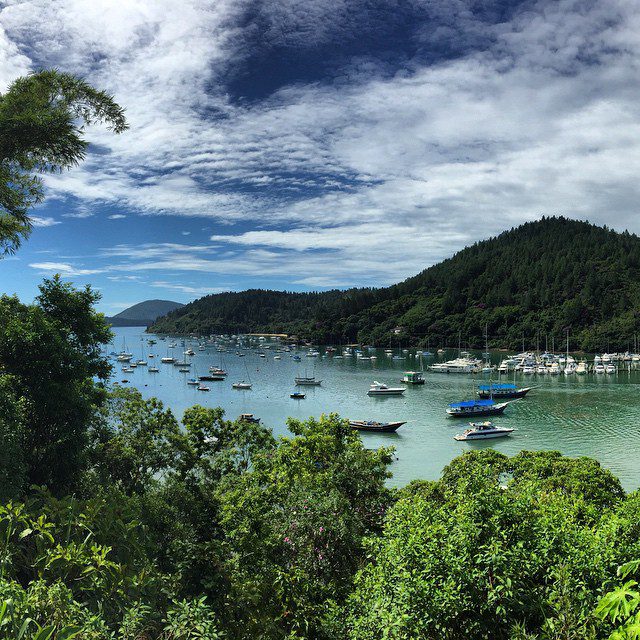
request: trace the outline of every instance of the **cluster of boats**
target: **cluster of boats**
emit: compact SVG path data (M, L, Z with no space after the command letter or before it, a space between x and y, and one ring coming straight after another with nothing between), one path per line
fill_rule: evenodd
M499 365L491 364L487 350L481 359L461 350L457 358L442 362L434 362L426 368L435 373L498 374L517 372L524 374L562 375L593 373L615 373L622 362L640 362L640 355L630 353L597 355L592 362L576 361L568 352L564 355L527 352L504 358ZM138 367L146 367L151 374L161 370L155 363L174 366L180 372L193 374L185 379L186 384L204 392L212 389L205 383L227 380L227 372L223 366L211 366L204 375L196 375L194 363L189 358L197 353L191 346L184 349L180 359L168 353L179 345L172 341L168 346L167 355L160 358L150 353L137 359L124 348L121 352L112 354L124 373L131 373ZM476 418L502 415L512 401L526 397L532 387L518 387L515 383L491 382L479 384L475 398L450 403L446 408L446 414L452 418ZM420 371L405 371L400 385L388 384L374 380L366 393L373 397L402 396L411 385L425 385L422 357L433 357L434 353L419 350L409 355L408 349L394 351L388 348L384 357L400 361L413 357L420 358ZM278 361L285 353L298 362L305 358L331 357L336 360L348 357L364 360L375 361L378 357L368 348L346 347L340 350L334 347L327 347L323 353L311 347L305 352L287 345L275 345L273 358ZM261 341L257 347L241 343L239 336L229 340L219 337L197 342L197 351L204 351L214 346L218 352L233 352L234 344L237 356L244 356L247 349L252 349L263 359L272 346ZM497 426L487 422L469 422L469 428L454 437L459 441L495 438L510 435L515 429ZM355 430L383 433L393 433L407 421L383 422L372 420L350 420L349 425ZM294 377L295 389L288 395L292 400L306 399L305 387L318 387L323 381L313 376L305 375ZM253 389L247 368L247 378L232 383L232 388L245 391ZM157 343L152 338L147 341L150 346ZM254 417L246 413L246 419ZM183 339L182 346L188 347ZM438 356L444 352L440 348Z
M513 372L520 372L525 375L584 375L589 373L614 375L624 363L633 364L640 364L640 354L609 354L595 355L593 361L582 359L578 361L570 354L560 355L548 353L537 354L533 352L526 352L505 358L497 365L491 364L486 353L484 361L467 353L463 352L456 358L443 362L434 363L429 366L429 370L440 373L491 374L495 373L506 374Z

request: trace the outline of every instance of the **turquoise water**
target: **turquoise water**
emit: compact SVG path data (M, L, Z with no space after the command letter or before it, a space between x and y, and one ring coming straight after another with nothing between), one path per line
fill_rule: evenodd
M193 340L195 374L204 375L211 365L223 366L229 373L225 382L205 382L211 392L201 392L185 383L192 374L179 373L174 365L160 364L160 358L166 355L168 340L149 347L141 328L116 328L114 342L107 351L120 351L124 339L135 360L152 352L160 372L154 374L139 366L133 373L121 373L119 362L114 369L114 381L126 378L147 397L157 396L179 416L191 405L221 406L230 419L242 413L253 413L277 435L287 434L286 421L287 416L300 419L332 412L354 419L407 420L396 434L361 434L364 444L369 448L392 445L396 448L393 484L402 485L416 478L437 479L445 465L458 455L471 449L491 447L510 456L521 450L558 450L569 456L589 456L595 458L617 475L627 491L640 487L640 461L638 453L640 370L625 368L615 375L531 376L515 375L516 384L535 387L525 399L513 402L494 423L516 429L511 437L482 442L457 442L452 437L465 428L466 421L447 417L444 410L449 402L472 398L481 377L464 374L424 373L427 381L423 386L410 387L401 397L368 397L367 390L374 380L390 384L399 383L405 370L420 369L420 359L410 352L404 361L390 360L381 349L376 351L377 361L358 361L354 356L335 361L332 356L307 358L301 350L302 362L295 362L289 353L281 353L282 360L274 360L275 351L266 350L267 358L261 358L252 350L244 351L246 357L238 357L234 351L219 354L213 346L201 352ZM304 387L307 397L303 400L290 399L296 375L306 374L323 380L321 387ZM245 391L231 389L231 383L242 379L250 380L254 388ZM180 359L183 349L179 340L173 356ZM497 362L506 354L494 354L493 359ZM453 357L455 353L446 353L443 358Z

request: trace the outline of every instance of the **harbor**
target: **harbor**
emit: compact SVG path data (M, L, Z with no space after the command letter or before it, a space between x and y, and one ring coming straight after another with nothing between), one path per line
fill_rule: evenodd
M221 406L230 420L251 412L278 435L287 435L286 418L302 419L333 412L353 421L406 422L394 432L359 431L365 447L395 446L392 484L401 486L416 478L437 479L443 467L458 455L469 450L490 447L511 456L521 450L557 450L569 456L593 456L619 477L628 491L640 487L640 464L630 443L635 441L640 412L637 397L640 387L640 363L630 354L614 359L615 373L595 373L594 355L571 355L578 364L582 359L591 365L585 374L526 373L518 358L495 350L486 357L478 350L461 357L484 362L479 371L449 374L431 370L430 365L460 358L457 348L427 356L414 349L365 349L330 347L287 347L282 343L243 338L243 346L229 339L217 342L192 339L172 338L163 339L143 333L142 328L117 328L108 353L120 353L124 342L133 362L140 360L149 363L124 374L116 356L110 356L115 371L111 381L140 390L144 397L158 397L179 416L191 405ZM453 438L468 427L466 420L450 418L446 412L448 404L479 399L480 386L495 388L499 385L515 385L517 389L530 388L525 398L512 400L501 415L490 418L498 427L515 428L510 437L464 443ZM402 394L378 397L367 394L375 381L393 388L405 388ZM206 385L210 391L203 393L187 381L209 374L211 368L218 371ZM406 372L420 373L425 384L410 384L405 381ZM172 357L179 363L189 360L190 367L177 367L159 360ZM297 386L296 378L314 379L322 384ZM515 362L505 374L498 371L505 359ZM291 398L296 390L304 393L305 398ZM493 369L483 374L487 361ZM184 357L183 352L190 349L194 355ZM246 388L231 388L243 381ZM566 354L556 354L554 359L566 358ZM190 373L180 372L178 368L188 368Z

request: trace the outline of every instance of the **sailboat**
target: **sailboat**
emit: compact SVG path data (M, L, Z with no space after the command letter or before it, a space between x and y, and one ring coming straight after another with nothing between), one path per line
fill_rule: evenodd
M305 367L305 376L296 376L294 380L295 384L301 386L317 386L321 385L322 380L315 379L315 376L308 376Z
M249 370L245 360L245 369L247 374L248 382L244 380L239 381L232 384L232 389L248 390L252 388L252 384L250 379Z
M116 356L116 360L119 362L130 362L133 356L133 354L129 353L126 348L126 344L124 338L123 339L123 347L120 353Z

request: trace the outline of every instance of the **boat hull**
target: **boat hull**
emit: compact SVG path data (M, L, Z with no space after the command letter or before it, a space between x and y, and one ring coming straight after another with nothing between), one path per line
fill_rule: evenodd
M503 413L508 403L505 403L500 405L496 405L492 407L480 408L462 412L457 412L451 409L447 409L446 412L450 417L459 418L499 415Z
M405 424L405 421L385 423L368 423L365 421L350 421L349 423L352 428L361 431L375 432L382 433L394 432L401 426Z
M399 396L403 395L405 390L403 389L399 391L390 389L391 390L370 390L367 392L369 396Z
M524 388L512 391L504 392L495 392L491 393L490 391L478 391L478 396L482 399L488 399L493 398L494 400L501 399L513 399L524 398L532 388Z
M488 439L493 439L501 437L509 436L513 431L513 429L504 429L499 431L481 434L482 433L470 434L459 434L454 437L455 440L460 441L483 440Z

